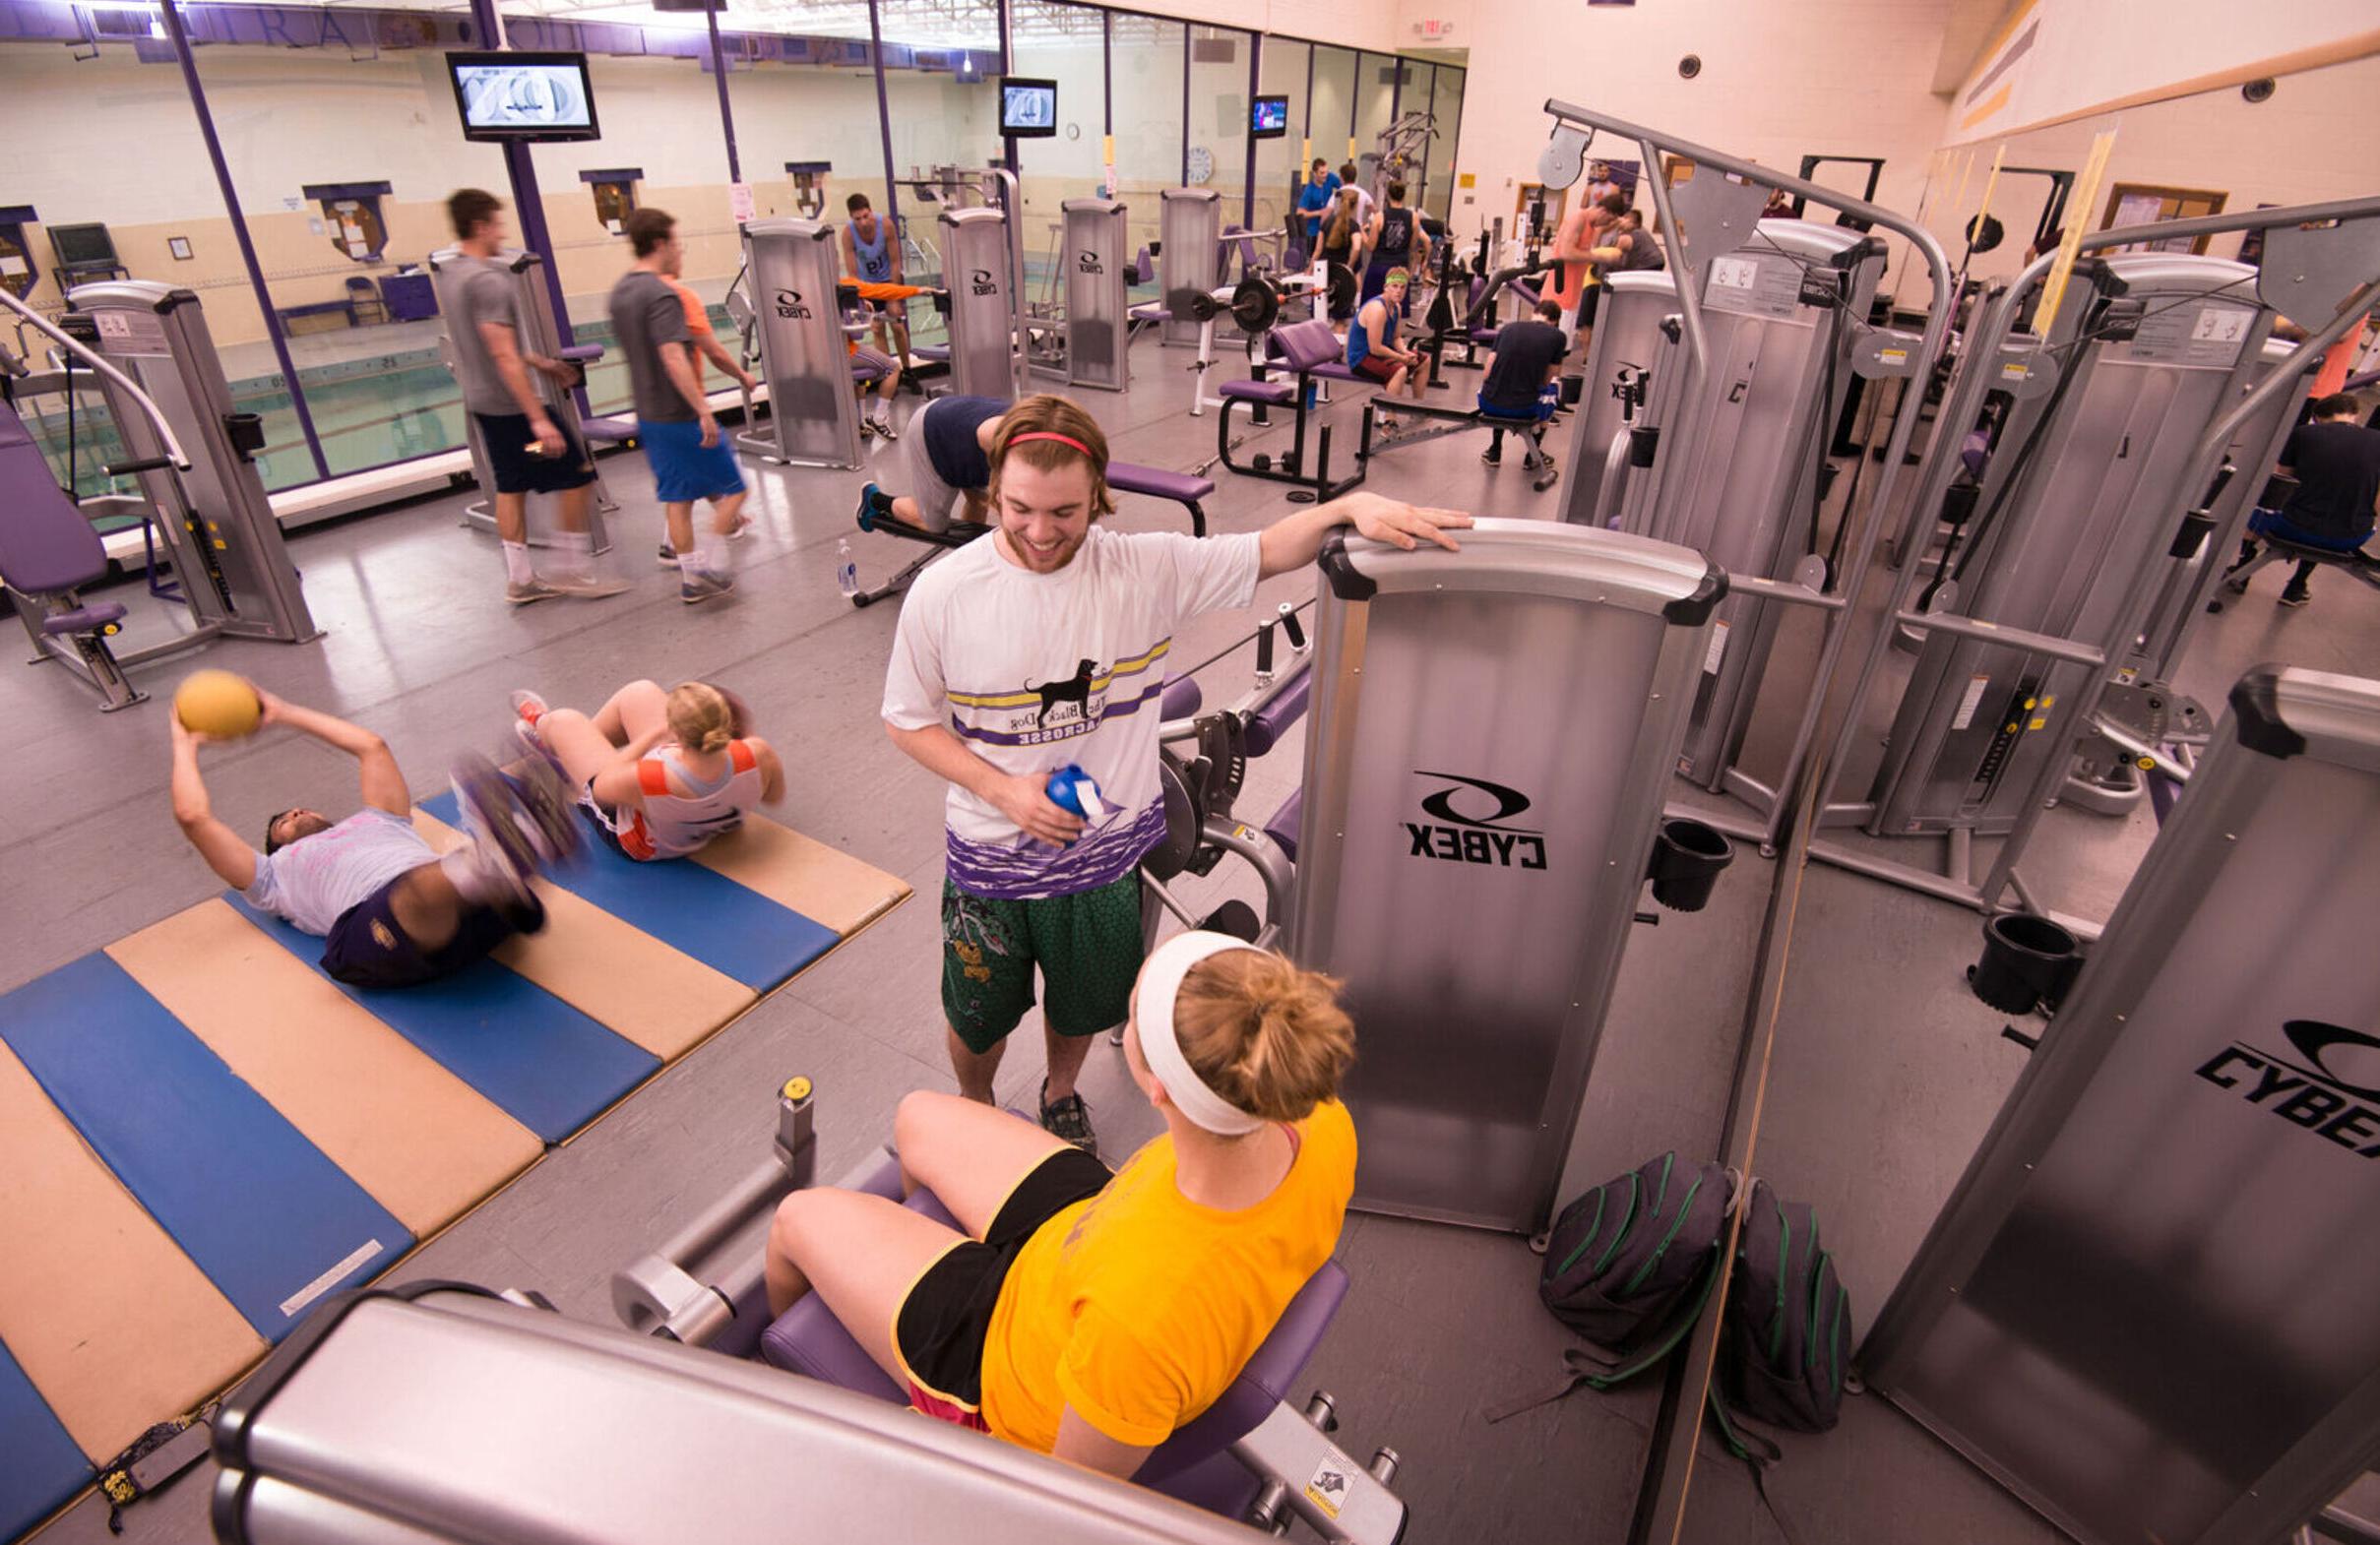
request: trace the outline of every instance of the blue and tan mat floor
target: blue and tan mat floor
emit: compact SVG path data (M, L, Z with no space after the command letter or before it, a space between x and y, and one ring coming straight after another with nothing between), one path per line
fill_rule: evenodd
M193 1410L236 1380L327 1294L367 1282L909 894L900 879L762 818L688 860L640 865L600 845L542 889L549 924L454 978L421 988L362 993L319 971L320 942L227 895L199 904L0 997L0 1540L14 1537L68 1501L152 1424ZM415 823L439 848L461 842L451 792L415 808Z

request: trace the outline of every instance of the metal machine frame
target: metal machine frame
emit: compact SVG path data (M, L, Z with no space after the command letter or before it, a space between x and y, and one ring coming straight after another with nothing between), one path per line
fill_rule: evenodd
M2265 1545L2312 1516L2380 1457L2380 1240L2367 1225L2380 1200L2380 1092L2370 1085L2380 972L2361 929L2380 893L2380 682L2263 666L2233 689L2230 713L2135 876L2041 1043L1859 1351L1865 1381L2069 1533L2094 1545Z
M2098 725L2101 700L2119 667L2127 662L2164 588L2160 563L2153 562L2128 580L2118 604L2102 608L2090 631L2066 637L1915 607L1923 566L1905 561L1827 755L1820 765L1822 821L1868 820L1869 803L1829 803L1861 721L1859 715L1900 628L2026 651L2042 661L2036 685L2043 711L2025 728L2068 744ZM2081 237L2083 252L2230 231L2265 229L2268 243L2264 266L2255 273L2255 294L2265 308L2327 320L2300 347L2309 361L2349 331L2380 298L2380 196L2108 229ZM2072 765L2066 756L2047 756L2010 806L2016 812L1999 852L1980 882L1970 878L1972 831L1955 827L1948 834L1946 874L1818 839L1810 853L1830 863L1988 912L2011 891L2028 910L2045 911L2016 872L2018 862ZM2210 426L2173 484L2186 504L2170 512L2178 536L2214 524L2213 503L2223 491L2215 474L2224 453L2298 378L2287 370L2264 370ZM1942 503L1956 470L1958 446L1937 434L1905 532L1920 532ZM2005 369L2032 370L2019 360L1998 370L1962 369L1942 406L1943 425L1972 424ZM2054 253L2030 265L1995 301L1973 338L1995 340L2008 335L2027 292L2054 266ZM2097 934L2097 923L2048 913L2084 935ZM1896 423L1896 462L1903 425Z
M734 437L737 449L776 464L855 468L862 464L860 415L848 362L847 330L837 295L842 273L833 222L778 216L744 222L741 232L752 295L752 322L770 405L765 424L755 424L748 405L745 426Z

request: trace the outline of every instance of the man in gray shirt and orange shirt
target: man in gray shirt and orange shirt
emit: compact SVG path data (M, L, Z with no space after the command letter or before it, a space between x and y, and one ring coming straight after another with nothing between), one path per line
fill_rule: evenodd
M673 217L657 209L638 209L625 223L636 263L611 289L608 306L615 339L629 366L639 432L665 513L669 545L681 569L681 600L692 605L731 591L726 544L736 529L746 489L731 449L726 444L698 378L684 301L666 278L679 270L681 255ZM697 548L691 508L698 499L712 502L715 517Z
M577 381L572 368L560 361L521 351L514 278L498 260L506 235L500 200L479 189L462 189L450 197L447 206L461 254L458 315L450 319L449 334L465 408L474 418L494 480L492 502L507 570L507 600L517 606L560 595L608 596L627 588L623 583L595 575L589 525L595 469L588 451L571 429L553 420L529 377L532 368L567 386ZM560 558L542 578L534 570L528 545L526 505L532 491L557 495Z

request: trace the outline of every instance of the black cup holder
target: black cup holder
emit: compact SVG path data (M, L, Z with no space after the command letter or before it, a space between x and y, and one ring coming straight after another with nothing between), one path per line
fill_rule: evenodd
M224 415L222 422L226 436L233 451L244 461L251 461L264 450L267 441L261 416L255 413L235 411Z
M1980 960L1967 972L1972 989L1983 1003L2005 1014L2028 1014L2044 1000L2053 1008L2071 985L2082 964L2079 943L2067 929L2045 918L2018 912L1993 915L1983 924L1984 946Z
M1707 904L1720 874L1730 864L1735 853L1727 836L1701 821L1672 817L1661 822L1647 871L1655 900L1663 907L1682 912L1698 911Z

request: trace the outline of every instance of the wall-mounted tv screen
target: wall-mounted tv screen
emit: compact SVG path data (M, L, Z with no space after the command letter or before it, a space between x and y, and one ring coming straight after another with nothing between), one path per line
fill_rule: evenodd
M1257 139L1281 138L1286 136L1288 121L1288 102L1286 94L1260 94L1252 98L1250 137Z
M600 134L584 53L574 52L457 52L446 55L467 141L562 141L598 139Z
M1008 137L1054 137L1057 132L1056 98L1057 91L1055 80L1003 77L1000 83L1001 104L1001 133Z

